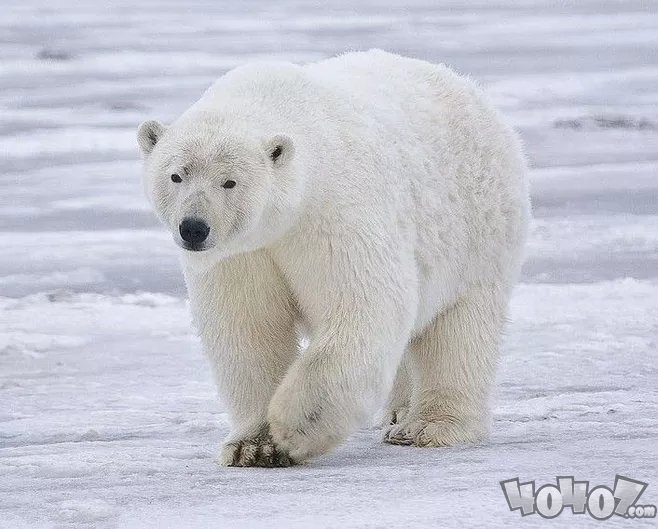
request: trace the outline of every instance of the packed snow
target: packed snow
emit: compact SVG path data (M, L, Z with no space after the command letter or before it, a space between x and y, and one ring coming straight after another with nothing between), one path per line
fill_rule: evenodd
M516 477L543 485L563 474L611 487L617 473L650 483L639 503L658 504L658 25L658 4L649 1L497 2L358 0L331 3L271 2L133 2L5 0L0 18L0 447L0 528L125 528L384 527L621 526L654 524L615 517L602 522L566 511L553 521L509 511L499 481ZM535 220L524 271L513 300L500 364L491 440L486 445L445 449L419 449L381 444L381 430L365 427L335 452L302 466L285 469L226 469L213 461L228 425L200 345L193 333L173 243L151 214L142 192L135 128L145 118L172 119L198 97L212 80L234 65L262 57L308 62L346 50L377 47L450 65L480 81L523 136L530 160Z

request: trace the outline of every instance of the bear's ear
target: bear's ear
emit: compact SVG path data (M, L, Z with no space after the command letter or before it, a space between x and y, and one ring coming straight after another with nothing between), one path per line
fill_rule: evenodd
M275 167L280 167L288 163L293 158L295 151L293 140L289 136L282 134L277 134L268 140L265 144L266 153Z
M139 146L144 156L150 154L156 144L166 129L163 125L158 122L153 120L149 120L141 124L138 129L137 136Z

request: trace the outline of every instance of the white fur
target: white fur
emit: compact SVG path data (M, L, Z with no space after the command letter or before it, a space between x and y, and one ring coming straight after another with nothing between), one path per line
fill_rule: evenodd
M138 136L145 158L145 182L156 212L181 243L177 225L186 214L206 219L211 229L207 250L199 253L181 250L182 262L196 323L216 373L220 393L230 412L234 426L219 459L227 465L287 465L326 452L336 446L382 403L390 389L387 442L424 446L440 446L481 440L487 432L487 399L494 377L499 341L511 288L518 272L529 219L529 204L525 165L518 140L474 84L444 67L375 50L299 66L281 62L247 65L225 74L178 120L167 129L154 122L143 123ZM220 187L228 177L238 183L232 190ZM170 174L183 173L184 183L171 183ZM310 340L306 350L298 348L302 333ZM283 152L274 162L269 156L278 145Z

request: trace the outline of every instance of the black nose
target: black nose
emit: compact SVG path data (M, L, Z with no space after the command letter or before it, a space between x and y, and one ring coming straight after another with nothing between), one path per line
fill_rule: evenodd
M205 241L210 231L210 227L202 220L194 218L184 218L179 227L179 231L181 236L184 241L192 245L199 245Z

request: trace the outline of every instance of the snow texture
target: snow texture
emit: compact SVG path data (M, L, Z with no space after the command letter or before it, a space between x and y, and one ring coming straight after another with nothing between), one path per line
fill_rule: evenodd
M641 503L658 503L658 79L658 4L650 1L478 2L416 0L404 6L392 0L325 3L273 2L103 2L7 0L0 15L0 361L0 528L17 528L390 527L623 526L652 523L615 518L601 523L566 511L553 521L509 511L498 481L515 477L547 484L560 474L611 486L616 472L650 483ZM418 449L381 444L376 428L361 430L333 454L292 469L224 469L213 460L228 426L205 360L191 329L175 247L149 211L141 187L135 128L146 117L169 121L193 102L212 80L232 66L263 56L307 62L343 51L376 47L451 65L481 81L524 137L531 162L535 221L521 284L515 293L499 371L492 439L483 446L442 449Z

